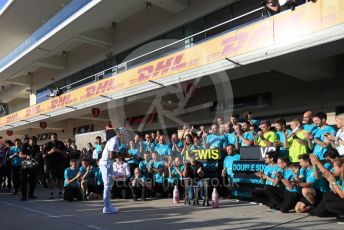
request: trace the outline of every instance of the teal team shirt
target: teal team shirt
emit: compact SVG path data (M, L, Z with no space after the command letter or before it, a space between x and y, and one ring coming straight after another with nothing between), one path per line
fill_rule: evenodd
M79 172L79 169L77 168L73 170L70 166L69 168L67 168L64 172L64 187L69 187L67 186L75 187L79 187L79 183L76 181L73 182L69 184L68 185L67 180L69 180L75 178Z
M156 144L155 150L158 154L160 156L170 156L172 152L170 146L166 144L158 144L157 146Z
M129 164L133 164L138 165L139 163L134 157L134 156L141 157L140 154L140 153L139 149L129 149L128 152L129 156L130 154L130 159L126 162Z
M142 174L146 176L148 175L148 169L150 165L149 166L149 161L146 161L144 160L139 163L139 168Z
M303 130L305 130L311 134L315 133L314 132L317 128L316 124L312 123L313 124L304 124L303 126Z
M150 152L154 151L155 147L155 143L154 142L150 142L150 143L146 141L142 141L144 142L142 143L144 152Z
M218 148L224 148L226 145L226 139L224 135L210 134L207 136L206 143L211 149Z
M239 154L235 154L233 155L227 155L224 160L223 167L226 168L226 171L228 178L233 178L233 162L236 161L240 160L240 156Z
M297 179L295 177L292 169L282 169L278 168L278 172L281 172L283 176L287 181L292 181ZM285 187L287 191L292 192L300 192L300 189L296 186L294 186L293 189L288 189L290 188Z
M88 184L93 184L94 180L93 181L94 177L94 168L92 168L88 173L87 177L84 179L86 180ZM82 177L83 176L84 176L87 170L85 167L81 166L79 170L79 171Z
M251 131L247 132L246 131L243 135L244 138L250 140L250 141L254 141L254 139L253 132ZM246 147L244 146L249 146L246 144L240 139L239 139L241 146Z
M329 192L330 190L328 185L326 181L320 174L320 172L318 176L320 177L317 180L315 177L314 168L312 167L309 169L301 169L300 171L300 175L306 183L311 183L313 188L321 192Z
M276 173L278 170L278 165L276 164L272 165L274 166L268 165L266 165L263 172L264 172L265 175L273 179L277 178L276 177ZM273 186L273 184L270 180L266 180L265 183L266 185L270 185Z
M163 173L154 172L153 175L153 180L157 183L163 183L164 181L164 177ZM152 166L155 169L164 169L164 163L160 161L153 161Z
M281 144L281 146L279 148L279 153L281 157L289 158L287 157L289 157L289 153L288 149L284 146L285 137L282 131L277 131L276 133L277 137ZM291 132L292 131L288 129L287 132L287 136L290 135Z
M17 166L21 166L21 158L20 160L19 156L16 156L12 158L11 161L12 166L19 167ZM14 146L10 149L9 154L10 156L14 156L13 155L20 152L21 148L17 147L18 146Z
M314 134L314 138L319 139L317 140L324 141L325 139L324 133L329 133L334 136L336 136L336 133L333 127L329 126L325 126L324 128L318 128L314 131L313 136ZM326 146L325 148L320 146L320 145L315 144L313 151L313 152L320 160L324 160L324 154L325 154L327 150Z
M226 145L231 144L235 146L236 144L237 137L236 136L234 132L230 133L225 133L224 135L226 139L226 144L224 145L228 146ZM242 139L239 139L239 143L241 140Z
M94 171L94 173L96 185L103 185L102 175L99 167L97 167Z
M169 144L170 150L171 148L171 154L172 152L173 156L179 156L179 152L177 151L172 151L173 144L171 144L173 143ZM183 142L182 141L178 141L177 143L177 147L181 150L183 149Z

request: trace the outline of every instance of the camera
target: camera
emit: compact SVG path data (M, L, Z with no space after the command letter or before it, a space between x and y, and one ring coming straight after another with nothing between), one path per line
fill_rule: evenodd
M267 1L265 0L261 0L259 4L260 7L264 7L267 3Z

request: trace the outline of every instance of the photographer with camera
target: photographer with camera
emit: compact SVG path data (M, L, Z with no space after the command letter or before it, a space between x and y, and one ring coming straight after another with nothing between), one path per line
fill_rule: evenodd
M20 171L21 179L21 190L22 196L21 201L25 201L29 198L30 199L36 199L38 198L34 196L34 192L36 183L36 170L38 167L38 161L36 160L38 156L40 150L37 144L37 138L33 136L34 137L28 138L30 137L25 137L23 142L24 142L19 153L19 156L22 160L22 166ZM29 184L29 191L27 191L27 188Z

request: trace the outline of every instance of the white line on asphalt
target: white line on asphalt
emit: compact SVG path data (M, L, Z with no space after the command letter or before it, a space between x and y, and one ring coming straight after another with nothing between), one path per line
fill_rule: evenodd
M33 209L22 206L7 202L1 201L0 200L0 204L1 204L17 208L33 213L49 217L50 218L57 218L74 216L76 215L59 215L61 216L54 215L44 212L43 212ZM72 221L65 219L63 221L76 225L80 226L81 227L85 227L91 229L102 230L106 230L106 229L101 227L90 225L84 225L77 222Z

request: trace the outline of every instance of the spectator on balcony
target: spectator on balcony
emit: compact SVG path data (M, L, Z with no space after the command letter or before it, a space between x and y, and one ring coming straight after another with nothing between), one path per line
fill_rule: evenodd
M313 118L313 122L317 125L317 129L312 133L314 134L309 134L308 133L307 138L312 141L314 146L313 149L313 153L321 160L325 160L324 155L328 149L329 147L329 143L328 139L325 138L326 136L331 135L335 136L337 134L336 133L333 127L330 126L326 124L327 116L324 112L320 112L316 114L315 114Z
M276 133L270 130L271 126L271 122L267 120L260 122L260 127L261 131L258 131L256 136L255 134L254 145L257 146L264 147L273 146L277 139L277 137Z
M272 16L278 13L279 13L280 9L280 5L278 0L266 0L265 8L267 12L267 16Z

